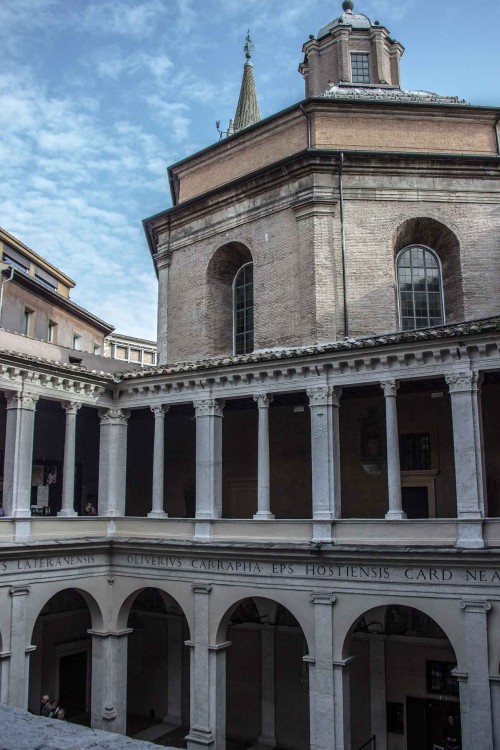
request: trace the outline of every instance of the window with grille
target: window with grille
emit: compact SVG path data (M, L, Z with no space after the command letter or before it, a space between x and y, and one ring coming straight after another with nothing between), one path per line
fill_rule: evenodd
M253 351L254 318L253 285L253 263L247 263L240 268L235 277L233 287L233 309L234 331L234 353L239 355Z
M431 454L430 433L415 433L413 434L403 434L399 436L400 458L401 471L408 471L431 470Z
M434 661L426 661L427 683L427 691L432 694L451 695L459 695L459 687L457 678L452 675L452 670L456 668L456 664L452 662Z
M352 80L353 83L370 83L369 58L368 53L352 53L351 56Z
M412 246L400 251L397 260L397 274L400 315L400 326L402 330L411 330L444 324L444 309L443 302L441 269L439 260L433 251L423 246Z

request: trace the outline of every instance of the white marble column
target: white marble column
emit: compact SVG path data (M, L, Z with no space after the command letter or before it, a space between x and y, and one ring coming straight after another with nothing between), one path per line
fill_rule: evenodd
M386 687L386 664L385 643L386 637L383 635L369 634L370 683L371 732L371 733L377 737L377 750L387 750Z
M343 750L351 747L351 725L350 702L350 664L354 660L355 656L351 656L345 659L337 660L333 660L334 676L335 714L335 742L334 746L335 750Z
M153 460L152 493L152 510L148 513L148 517L157 518L167 518L167 514L164 509L164 431L165 415L169 409L167 405L150 407L154 415L154 437Z
M100 426L99 471L98 501L99 505L99 515L106 516L124 516L126 503L126 473L127 451L127 427L130 414L129 410L113 409L99 410Z
M465 690L461 690L461 705L463 701L463 694L466 693L466 710L462 715L462 744L463 750L491 750L493 745L492 710L490 688L488 653L487 613L491 610L491 603L486 600L463 600L458 603L464 614L465 654L465 669L466 675Z
M157 364L166 364L168 360L168 315L169 283L170 269L173 253L168 243L160 243L157 248L156 263L158 274L158 297L157 320L157 335L158 357Z
M209 618L211 585L193 584L192 588L195 599L194 612L194 626L193 639L186 644L191 648L191 683L190 687L191 703L190 730L186 738L188 750L198 750L203 747L212 750L225 750L226 696L226 649L231 643L210 644L209 629Z
M319 592L309 595L314 606L314 653L303 658L309 665L310 732L310 744L311 750L329 750L340 747L337 742L336 709L336 700L342 701L342 696L335 696L333 657L333 606L336 600L335 596L328 592Z
M69 517L78 515L74 508L74 498L76 453L76 427L77 413L81 405L76 402L62 402L62 406L66 413L63 476L62 507L57 516Z
M8 704L9 675L10 667L10 661L11 651L0 651L0 704Z
M269 624L263 624L260 631L261 641L261 734L258 740L258 745L274 748L276 745L276 735L275 726L276 722L275 713L275 644L276 632L275 625Z
M213 519L221 517L222 509L222 422L224 402L213 399L204 399L194 402L196 422L196 519Z
M493 747L498 749L500 746L500 675L490 675L491 698L493 729Z
M29 518L31 514L31 490L35 412L38 396L21 392L6 392L7 407L4 477L3 505L6 515L16 518Z
M168 625L167 640L168 644L167 661L167 714L164 716L163 721L174 725L180 726L182 722L182 650L183 646L182 635L183 620L181 616L177 615L169 615L168 620Z
M128 628L121 631L113 632L88 631L92 638L92 678L91 701L91 728L124 734L126 733L127 708L127 646L128 636L133 630Z
M10 655L7 703L8 705L26 710L28 703L29 669L29 655L33 648L27 645L26 624L26 614L27 598L31 587L27 585L12 585L9 590L11 598Z
M328 386L320 386L306 390L309 400L311 427L312 494L313 514L313 541L332 541L331 521L341 517L340 451L339 438L339 406L342 389Z
M459 522L459 531L458 546L472 548L484 547L482 532L482 521L484 517L484 472L480 399L477 374L469 371L445 376L451 398L457 505L457 515Z
M380 383L383 390L385 399L386 424L387 463L388 485L388 498L389 508L385 515L386 519L391 520L397 520L406 518L406 513L402 510L401 476L399 448L399 439L397 409L397 392L399 385L395 380L388 380Z
M258 506L257 513L252 516L256 519L266 520L273 519L275 514L271 513L270 504L270 466L269 443L269 407L274 397L266 394L259 394L252 396L258 407Z

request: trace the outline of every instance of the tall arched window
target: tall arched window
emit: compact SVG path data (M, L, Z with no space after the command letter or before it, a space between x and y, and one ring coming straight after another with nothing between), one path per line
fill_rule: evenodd
M233 284L233 329L234 353L239 355L253 351L254 316L253 285L253 263L250 262L243 265L238 271L235 276Z
M402 249L397 257L397 272L399 303L400 325L402 330L418 329L442 324L444 320L444 312L441 267L439 259L433 251L423 245L415 245Z

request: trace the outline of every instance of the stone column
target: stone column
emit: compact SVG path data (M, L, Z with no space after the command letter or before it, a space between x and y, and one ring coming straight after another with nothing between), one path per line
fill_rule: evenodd
M212 519L221 517L222 507L222 422L224 402L213 399L204 399L194 402L196 422L196 519Z
M384 392L386 415L387 470L388 478L388 493L389 509L385 516L388 520L397 520L406 518L406 514L402 509L401 478L397 408L396 396L399 385L395 380L389 380L380 383Z
M335 704L338 699L342 704L342 696L335 696L333 661L333 605L336 600L335 596L328 592L318 592L310 595L314 608L314 654L303 658L309 665L310 730L310 744L311 750L330 750L342 747L337 742L338 734L337 729Z
M370 73L375 72L376 80L372 80L372 83L391 84L391 72L390 67L389 54L386 49L385 38L388 36L386 30L381 26L377 27L372 27L370 34L370 39L372 43L372 52L374 59Z
M127 639L132 630L128 628L121 631L113 632L101 632L93 630L87 631L92 637L92 678L91 701L91 728L124 734L126 733L127 708Z
M271 513L270 504L270 466L269 443L269 406L273 399L273 397L266 394L258 394L253 397L257 403L259 419L258 424L258 506L257 513L252 516L256 519L266 520L273 519L275 514Z
M9 672L11 651L0 651L0 704L8 704Z
M124 516L126 501L126 469L127 447L127 427L130 410L112 409L99 410L100 426L99 473L98 501L99 505L99 515L110 516Z
M64 452L63 475L62 509L58 512L58 516L62 516L66 517L79 515L74 508L75 463L76 439L76 427L77 413L81 405L76 402L62 402L62 406L66 413L65 436Z
M168 360L168 310L169 288L169 278L173 252L170 248L169 243L163 243L158 245L156 257L155 257L158 274L158 302L157 333L158 355L157 364L165 364Z
M385 636L382 635L370 634L369 639L370 671L370 694L371 716L371 733L377 736L377 750L387 750L386 685Z
M176 615L169 615L167 639L168 643L167 664L167 713L162 721L179 726L182 722L182 630L183 622L181 617Z
M12 393L6 391L7 406L5 456L3 505L6 515L16 518L29 518L31 514L31 490L35 412L38 396L21 392Z
M307 394L309 398L311 425L312 494L313 512L313 541L332 541L331 521L341 516L340 454L339 435L339 406L342 389L328 386L321 386L308 389Z
M265 624L261 626L261 733L257 744L273 748L276 746L275 717L275 626Z
M500 748L500 675L490 675L491 695L492 714L493 726L493 748Z
M349 49L349 36L351 32L351 28L339 27L333 30L332 35L337 40L338 60L339 69L338 70L340 82L351 82L352 78Z
M33 648L27 646L26 625L26 614L27 598L31 587L27 585L12 585L9 590L11 598L10 652L9 679L7 701L8 705L26 710L28 705L29 667L29 655Z
M451 397L457 505L457 515L459 522L459 531L458 546L470 548L479 548L484 547L482 532L482 520L484 516L484 481L480 397L477 373L464 372L445 376Z
M158 406L150 407L155 419L154 436L153 471L152 484L152 510L148 513L148 517L159 518L168 518L167 514L164 509L164 430L165 414L169 411L169 406Z
M461 600L458 606L464 611L465 656L466 660L465 669L467 676L465 687L465 691L461 691L461 698L466 691L466 712L462 716L462 740L463 750L491 750L493 746L492 713L488 656L488 646L487 615L491 608L490 602L486 600Z
M333 661L334 675L335 715L335 750L341 750L351 747L351 727L350 704L350 663L356 658L352 656L345 659Z
M225 666L225 649L230 645L229 641L211 646L209 636L209 602L211 585L193 584L192 587L195 598L193 640L186 643L191 649L191 704L190 731L186 738L188 750L198 750L202 747L211 750L225 750L226 695Z

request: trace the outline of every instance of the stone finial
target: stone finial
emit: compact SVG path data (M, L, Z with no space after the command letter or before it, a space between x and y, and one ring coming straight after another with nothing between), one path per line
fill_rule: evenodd
M244 47L245 56L249 61L251 58L251 53L254 47L254 46L251 40L250 34L250 30L248 29Z
M352 12L354 8L354 3L350 0L346 0L342 3L342 7L344 11L345 12Z

